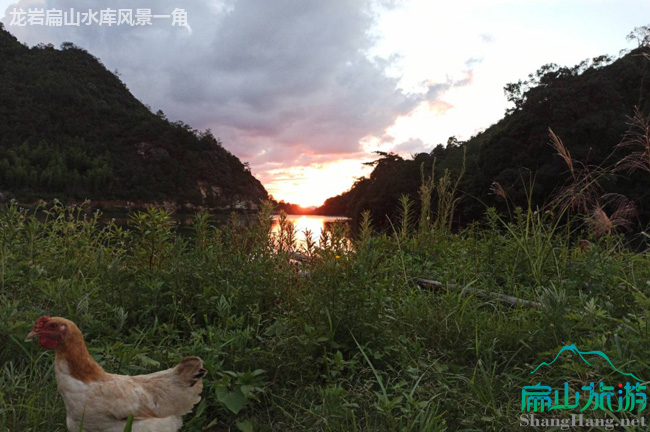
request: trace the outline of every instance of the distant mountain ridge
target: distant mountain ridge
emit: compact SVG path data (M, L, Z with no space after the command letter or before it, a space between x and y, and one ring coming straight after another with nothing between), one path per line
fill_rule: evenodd
M70 43L64 43L59 51L50 45L41 45L31 48L24 46L0 25L0 201L15 198L21 201L51 198L118 202L163 203L177 207L217 209L254 208L260 200L268 199L267 191L251 173L247 165L225 149L209 132L198 132L182 122L169 122L161 111L156 114L135 98L117 76L106 69L99 59Z
M466 155L466 172L459 186L463 194L453 223L463 225L482 218L488 205L507 212L504 201L493 193L492 186L496 181L515 204L526 207L530 188L533 208L552 200L556 191L569 179L570 173L566 164L550 144L549 127L562 140L574 159L588 165L612 164L624 156L617 147L629 128L629 122L637 107L646 117L650 112L650 47L641 47L615 60L607 56L601 56L572 67L545 65L530 77L530 82L512 83L505 88L506 96L516 105L500 121L465 142L459 142L452 136L446 146L439 144L431 152L414 155L409 159L393 154L380 154L369 177L358 180L349 191L329 199L316 212L323 214L341 214L356 218L364 210L370 210L374 221L388 228L387 217L397 220L399 195L405 194L417 202L422 166L425 174L431 174L433 161L437 160L435 172L438 179L447 168L454 177L461 171L464 151ZM624 195L636 203L638 217L643 224L650 220L650 173L639 171L630 175L623 173L601 178L601 185L605 191Z

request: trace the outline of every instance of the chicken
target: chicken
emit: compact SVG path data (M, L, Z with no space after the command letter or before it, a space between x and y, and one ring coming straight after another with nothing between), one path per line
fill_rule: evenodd
M182 416L190 411L201 400L202 378L206 373L201 359L197 357L186 357L173 368L146 375L128 376L107 373L88 353L82 333L73 322L64 318L44 316L39 319L27 338L37 338L43 348L55 351L55 373L57 385L65 404L67 429L72 432L123 432L130 415L134 418L132 432L177 432L182 425Z

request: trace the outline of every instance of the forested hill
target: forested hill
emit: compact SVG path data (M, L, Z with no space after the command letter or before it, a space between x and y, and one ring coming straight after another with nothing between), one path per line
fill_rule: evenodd
M227 208L255 205L259 200L268 198L266 190L239 159L223 148L210 132L201 133L180 122L169 122L161 111L155 114L135 98L117 76L106 69L99 59L70 43L64 43L59 50L50 45L41 45L31 48L24 46L0 25L0 200L11 198L26 201L44 198L108 200L188 204L214 208Z
M634 201L641 221L648 221L650 214L650 171L638 170L631 174L624 170L613 170L615 164L635 149L617 147L630 127L630 118L638 107L642 116L647 117L650 110L649 48L637 49L616 60L603 56L582 63L574 67L544 66L525 81L506 85L506 97L516 105L502 120L465 142L458 142L452 137L446 146L437 145L430 154L424 153L405 159L393 154L380 154L371 175L357 181L349 191L327 200L318 211L323 214L340 214L356 217L365 209L371 210L374 220L380 222L396 216L400 194L406 194L417 200L422 164L426 173L431 173L432 162L437 158L436 173L437 179L449 168L453 179L461 170L464 152L466 152L466 172L459 185L462 197L454 220L462 224L482 218L488 205L506 210L504 199L491 192L496 181L515 204L526 206L528 190L532 189L533 206L551 202L558 197L558 190L568 181L571 174L564 160L550 144L549 128L561 139L575 161L575 173L585 174L582 163L596 176L600 187L593 189L591 199L595 200L609 193L619 193ZM435 208L435 194L432 200Z

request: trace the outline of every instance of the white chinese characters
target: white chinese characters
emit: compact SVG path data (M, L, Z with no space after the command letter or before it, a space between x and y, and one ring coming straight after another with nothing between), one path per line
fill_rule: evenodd
M30 8L26 10L22 8L14 8L8 12L11 18L9 26L46 26L50 27L96 25L109 27L126 26L151 26L155 20L166 20L171 21L171 26L188 27L187 11L176 7L170 14L162 15L153 14L151 9L113 9L109 8L98 10L89 9L76 11L73 7L68 10L55 9Z

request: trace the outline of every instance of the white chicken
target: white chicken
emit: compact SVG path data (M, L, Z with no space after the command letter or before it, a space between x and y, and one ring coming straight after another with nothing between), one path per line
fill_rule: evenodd
M133 416L132 432L177 432L182 425L182 416L190 411L201 400L202 378L206 373L201 359L197 357L186 357L173 368L146 375L128 376L107 373L88 353L82 333L73 322L64 318L47 316L39 318L28 338L37 338L43 348L55 351L55 373L58 389L65 403L67 428L72 432L123 432L129 418Z

